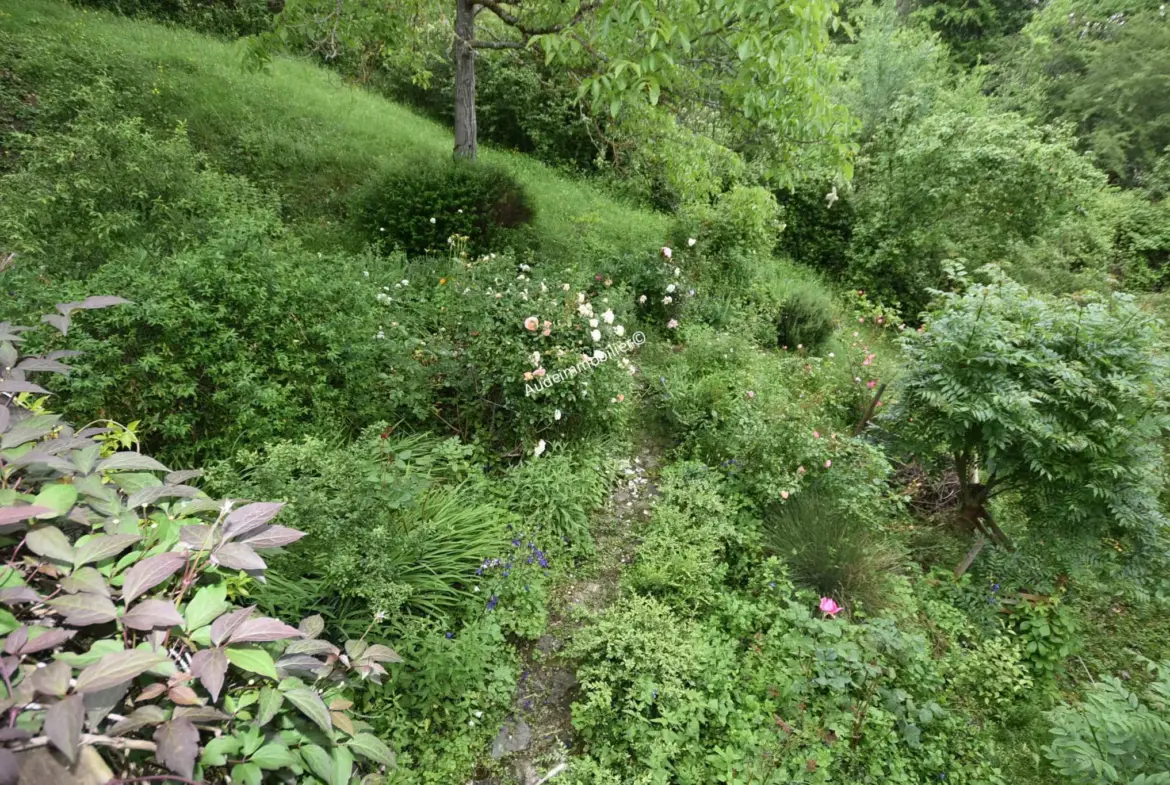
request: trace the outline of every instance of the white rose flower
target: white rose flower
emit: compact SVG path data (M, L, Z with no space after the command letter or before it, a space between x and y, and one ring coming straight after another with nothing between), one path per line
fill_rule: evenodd
M546 449L546 444L545 440L541 439L538 443L534 449L533 454L534 457L538 457L544 453Z
M599 325L599 320L595 318L589 320L589 324L591 328L597 328Z
M599 330L594 329L590 332L592 339L596 342L601 340L601 334Z
M614 314L612 310L608 310L602 314L602 317L607 324L612 324L614 321Z
M624 336L625 330L624 325L617 325L613 327L614 333L619 337Z
M562 417L562 413L560 409L556 409L554 412L554 420L559 421Z
M671 294L675 292L676 288L675 284L671 283L673 284L669 284L666 288L666 292Z
M665 305L670 305L673 301L672 297L668 296L667 296L663 298L662 303Z

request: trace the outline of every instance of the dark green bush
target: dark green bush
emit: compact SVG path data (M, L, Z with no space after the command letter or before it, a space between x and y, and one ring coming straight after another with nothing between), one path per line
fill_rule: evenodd
M360 228L372 242L400 247L410 254L417 255L447 249L452 236L466 237L469 251L476 254L484 254L521 244L522 236L513 230L531 223L535 210L523 186L505 170L485 164L430 158L414 158L404 164L376 175L359 194L356 212Z
M279 12L284 5L284 0L71 0L78 5L104 9L128 16L141 17L179 24L205 33L232 38L258 34L271 28L273 24L273 14Z
M352 257L312 254L291 240L276 242L241 231L235 236L219 238L194 250L161 259L143 251L106 264L85 285L125 296L136 304L97 314L78 330L75 343L87 353L78 364L90 372L73 375L68 382L68 411L84 418L105 417L123 422L142 420L144 442L178 464L306 432L347 432L388 416L412 386L401 374L419 366L394 360L392 343L379 339L380 317L374 291Z
M815 492L805 492L768 508L765 513L765 531L769 547L787 562L794 582L838 601L847 606L859 602L868 610L884 606L888 578L897 565L896 555L878 534L853 516L843 513Z
M801 347L807 352L815 352L827 342L835 328L833 305L826 293L822 290L811 286L796 286L781 304L775 319L777 346L793 348Z

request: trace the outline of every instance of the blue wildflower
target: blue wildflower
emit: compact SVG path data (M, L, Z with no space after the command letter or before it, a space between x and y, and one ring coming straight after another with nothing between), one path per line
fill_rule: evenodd
M493 595L489 600L486 607L487 611L491 611L495 609L499 601L497 596Z
M447 639L452 639L456 636L454 632L448 632L444 634Z

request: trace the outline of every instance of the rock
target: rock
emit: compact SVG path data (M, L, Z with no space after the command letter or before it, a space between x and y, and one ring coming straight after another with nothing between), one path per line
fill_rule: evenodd
M510 754L527 749L532 740L532 732L530 727L523 719L507 723L502 726L493 743L491 753L492 757L498 759Z

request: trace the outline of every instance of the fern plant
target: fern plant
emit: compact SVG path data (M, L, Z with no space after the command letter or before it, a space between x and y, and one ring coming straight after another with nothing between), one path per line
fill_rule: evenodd
M1071 785L1111 785L1116 782L1134 785L1167 785L1170 781L1170 662L1162 662L1154 668L1156 677L1144 695L1139 695L1117 678L1108 675L1090 687L1081 706L1065 703L1048 713L1053 741L1044 751L1053 766Z

